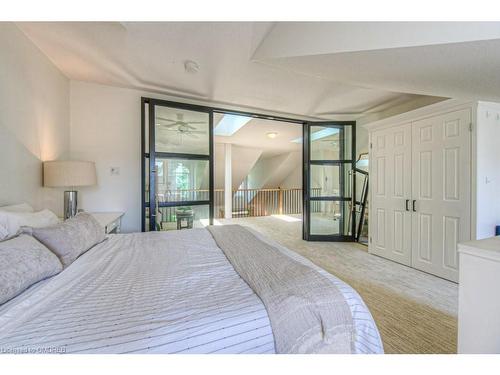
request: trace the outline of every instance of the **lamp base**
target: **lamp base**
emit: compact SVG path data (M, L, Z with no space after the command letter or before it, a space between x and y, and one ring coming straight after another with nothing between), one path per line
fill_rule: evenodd
M77 213L77 191L65 191L64 194L64 218L65 220L70 218L76 215Z

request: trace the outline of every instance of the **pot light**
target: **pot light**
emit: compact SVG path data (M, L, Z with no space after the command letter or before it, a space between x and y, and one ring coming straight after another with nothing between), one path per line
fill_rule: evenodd
M278 133L276 132L270 132L266 133L266 136L271 139L273 139L277 137Z

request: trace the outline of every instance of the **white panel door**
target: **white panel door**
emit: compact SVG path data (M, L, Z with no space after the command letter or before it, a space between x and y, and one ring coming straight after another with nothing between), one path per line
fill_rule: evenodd
M369 248L371 253L387 258L406 265L411 265L411 212L410 208L411 198L411 123L401 126L372 132L371 161L372 175L371 179L372 199L370 224L371 228L371 240Z
M471 139L469 127L471 120L470 108L414 122L412 126L412 191L415 204L412 220L412 267L458 282L458 262L457 243L470 239L471 233L470 218L471 214L470 191L471 167Z

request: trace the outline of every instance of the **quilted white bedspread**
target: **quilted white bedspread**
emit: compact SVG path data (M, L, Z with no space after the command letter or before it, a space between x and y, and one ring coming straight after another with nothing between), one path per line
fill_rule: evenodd
M79 258L60 274L35 285L19 296L0 306L0 353L267 353L275 353L273 334L266 310L262 302L234 270L207 230L195 229L163 233L142 233L114 235ZM319 270L338 286L348 303L356 329L356 353L382 353L383 349L378 331L369 311L357 293L350 287L325 271ZM300 256L286 249L280 249L295 259L317 268Z

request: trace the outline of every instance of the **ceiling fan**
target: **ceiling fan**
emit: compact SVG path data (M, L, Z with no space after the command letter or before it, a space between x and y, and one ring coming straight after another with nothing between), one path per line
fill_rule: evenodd
M326 139L322 139L321 142L327 142L331 145L329 146L338 147L339 145L339 140Z
M198 130L191 124L206 124L206 121L184 121L183 113L176 113L177 120L174 120L157 116L156 118L158 121L167 122L166 124L156 124L168 131L174 131L179 133L182 135L187 135L193 138L198 138L195 134L206 134L206 132Z

